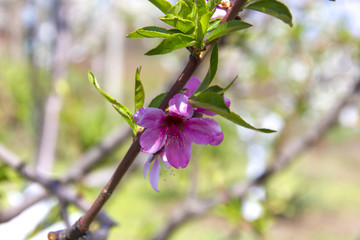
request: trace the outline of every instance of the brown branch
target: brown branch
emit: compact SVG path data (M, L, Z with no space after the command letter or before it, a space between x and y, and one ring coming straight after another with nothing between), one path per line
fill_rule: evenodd
M86 232L97 214L109 198L117 186L140 151L139 139L142 133L139 133L118 167L91 207L88 212L75 223L72 228L54 233L55 234L49 233L55 240L77 240L77 238L82 236L82 233ZM206 56L214 42L211 42L206 46L205 51L200 54L200 56L190 56L190 57L186 66L158 108L165 110L167 108L169 100L177 93L181 90L199 65ZM226 19L221 23L234 19L245 3L247 1L241 0L237 0L229 11L225 17Z
M64 186L72 182L76 182L80 180L98 163L105 157L113 152L120 145L129 138L131 131L125 129L125 126L121 126L107 135L95 146L90 149L77 159L72 166L69 166L69 172L60 181ZM6 222L17 216L26 209L43 200L51 196L51 192L45 190L44 192L29 196L24 197L24 201L19 205L9 209L4 209L0 210L0 223ZM18 157L9 150L0 144L0 159L9 166L17 170L21 166L25 166ZM76 205L85 212L89 209L90 205L77 203ZM34 175L30 173L21 176L27 179L28 176L33 176L30 180L34 180Z
M49 196L48 192L44 191L42 193L38 193L35 195L28 196L24 196L22 203L20 205L7 209L1 209L0 212L0 223L8 222L9 221L14 218L20 214L25 210L37 203L45 199Z
M31 181L39 183L42 186L48 191L48 194L39 194L39 196L36 196L25 204L22 205L13 211L5 212L6 213L5 217L1 217L0 220L9 220L9 217L13 217L15 215L21 212L18 210L23 210L41 200L46 198L51 194L57 197L61 202L73 204L85 212L90 208L89 204L79 197L75 190L71 189L60 182L43 176L31 169L23 162L13 153L6 148L0 144L0 158L5 164L14 169L21 175L25 178ZM102 212L97 216L101 223L108 226L112 226L116 223L105 214Z
M282 150L278 152L274 158L273 165L268 168L264 173L257 178L246 182L237 184L231 187L226 196L221 196L217 195L208 199L198 200L194 200L191 202L186 201L180 207L176 207L169 220L167 225L163 229L158 232L152 240L163 240L168 239L171 234L181 225L194 218L202 215L219 204L226 203L230 197L235 198L242 198L247 194L249 189L252 187L265 182L269 180L271 176L287 167L294 159L296 157L316 144L336 122L336 120L342 108L348 104L360 91L360 78L359 78L348 93L343 98L338 105L331 109L329 111L321 120L307 131L304 135L292 140L289 144L285 145Z
M115 130L111 132L106 136L95 146L90 149L77 159L71 167L69 167L69 170L65 177L60 182L66 183L75 182L81 179L96 165L105 157L109 155L115 151L122 143L130 138L132 131L126 126L120 126Z

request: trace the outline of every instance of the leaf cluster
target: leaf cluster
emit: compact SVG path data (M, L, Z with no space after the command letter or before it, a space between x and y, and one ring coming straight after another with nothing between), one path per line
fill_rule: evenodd
M145 55L155 55L168 53L181 48L192 48L192 54L199 55L205 45L219 38L232 32L248 28L252 26L251 24L237 20L228 21L220 25L220 19L211 19L220 0L181 0L173 5L166 0L148 0L165 14L160 20L173 28L167 29L156 26L149 26L140 28L129 34L127 38L163 38L162 42L156 47L148 51ZM236 78L225 88L210 85L216 73L218 64L218 48L215 42L211 56L209 69L203 81L191 98L190 102L196 107L202 108L210 110L227 119L243 127L267 133L275 132L273 130L254 127L241 118L238 114L230 111L229 107L225 104L223 95L233 84ZM259 11L273 16L292 26L292 16L285 4L275 0L260 0L254 2L250 0L244 8L246 9ZM129 124L135 136L140 128L135 122L133 114L127 108L101 89L94 75L89 72L89 80L106 99L112 104L115 109L125 120ZM140 77L140 69L137 69L135 76L135 111L144 106L145 92ZM148 107L158 107L165 97L167 93L162 93L153 99Z
M171 29L167 29L155 26L149 26L138 29L128 35L129 38L165 38L158 46L148 51L145 55L150 55L165 54L177 49L188 47L195 47L200 50L204 48L206 43L210 42L224 35L237 30L246 29L252 25L241 21L231 21L220 26L220 19L211 19L220 0L196 0L183 0L179 1L174 5L165 0L149 0L165 14L165 16L158 18L163 22L171 26ZM206 40L204 42L205 36L208 36Z
M239 20L231 20L220 25L220 19L211 19L216 9L216 6L222 1L218 0L180 0L174 5L165 0L148 0L166 15L158 19L172 27L171 29L167 29L155 26L149 26L138 29L128 35L127 38L164 38L159 45L145 53L147 55L152 55L165 54L181 48L187 48L192 47L199 50L197 53L203 49L207 43L211 42L223 36L235 31L246 29L253 25ZM292 16L288 8L281 2L274 0L262 0L254 2L250 2L244 9L259 11L273 16L292 26Z

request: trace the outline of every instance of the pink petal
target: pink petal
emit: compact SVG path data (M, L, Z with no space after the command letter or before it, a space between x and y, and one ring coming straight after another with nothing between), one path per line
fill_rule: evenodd
M224 97L224 101L227 107L230 107L231 102L228 98Z
M195 93L195 92L201 84L200 80L195 76L191 76L189 80L184 87L184 88L188 90L184 93L184 94L189 97L194 93Z
M169 102L169 114L174 117L177 117L183 119L188 119L191 117L192 117L194 111L192 105L189 103L188 98L186 95L182 94L176 94Z
M149 153L153 154L158 152L164 145L166 140L166 136L167 126L159 126L161 127L153 128L147 128L140 137L140 141L141 149L142 152Z
M195 111L209 116L213 116L217 115L217 114L209 110L201 108L196 108Z
M160 109L146 107L148 108L142 108L138 109L136 113L134 115L135 122L139 125L143 127L150 128L154 128L160 126L166 118L166 114Z
M219 125L215 120L208 118L194 118L187 120L183 125L184 133L186 138L193 142L197 144L204 144L217 145L221 143L223 139L224 136Z
M169 128L168 133L168 140L164 148L165 153L166 157L167 160L170 165L178 169L179 168L185 168L188 164L191 156L191 152L192 142L185 138L185 137L182 131L178 129L174 128Z
M220 18L224 17L226 15L227 11L223 9L217 8L216 9L212 17L211 18L211 19Z
M143 178L146 179L146 177L149 171L151 163L152 158L153 160L154 155L150 155L146 162L145 163L143 169Z
M153 165L150 171L149 178L150 183L152 187L155 191L159 192L158 187L159 175L161 167L159 161L157 157L156 157L154 161Z

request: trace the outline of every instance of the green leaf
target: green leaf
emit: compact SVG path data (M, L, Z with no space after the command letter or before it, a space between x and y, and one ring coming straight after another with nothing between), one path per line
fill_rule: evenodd
M220 25L221 19L217 18L218 19L211 20L209 24L209 26L207 30L207 33L209 33L215 29Z
M233 81L229 82L231 83L227 85L229 86L227 86L217 93L225 93L234 83L238 77L239 76L236 76Z
M196 43L195 42L193 38L187 35L183 34L174 34L169 37L163 40L156 48L152 49L146 53L144 54L147 55L153 55L169 53L170 52L177 49L182 48L189 46L191 46Z
M237 114L233 112L230 112L230 114L221 112L214 111L214 112L227 119L243 127L254 130L259 131L265 133L273 133L277 131L269 129L263 128L257 128L253 126L248 123Z
M274 0L262 0L255 2L246 6L245 8L248 9L259 11L277 18L281 20L287 24L291 27L293 26L292 19L292 15L287 6L281 2Z
M225 23L221 25L212 32L208 38L206 42L209 42L218 38L222 36L230 33L236 31L248 28L252 26L251 24L241 21L234 20Z
M203 49L204 45L203 39L208 30L209 25L209 21L214 12L213 11L206 14L204 14L198 22L197 25L197 33L196 38L197 44L200 49Z
M165 14L167 14L167 12L171 9L172 5L171 3L165 0L148 0L159 9Z
M207 5L207 7L208 11L212 11L221 1L222 0L208 0Z
M227 119L243 127L254 130L266 133L271 133L276 132L276 131L269 129L261 128L257 128L251 125L244 120L237 114L233 112L232 113L226 105L225 105L223 96L215 93L209 92L205 92L198 96L195 100L190 100L190 104L191 102L194 107L204 108L210 110Z
M199 87L196 91L195 94L202 91L208 87L212 81L217 71L218 61L218 47L216 42L212 50L210 61L210 66L208 71L207 74Z
M140 78L140 74L141 68L137 68L135 78L135 112L140 108L142 108L144 104L145 96L145 94L143 86Z
M150 103L148 107L151 107L158 108L163 100L167 94L169 92L164 92L166 93L163 93L155 97Z
M159 18L162 21L169 25L174 27L178 29L184 33L187 33L193 30L195 26L194 22L193 22L190 20L184 19L174 15L167 15L167 16Z
M27 235L25 239L29 239L31 238L43 230L53 225L54 223L59 222L61 221L60 206L61 205L57 204L56 205L52 207L45 217L38 223L34 230Z
M230 112L229 108L227 106L224 101L224 97L223 96L213 92L203 92L195 99L191 99L190 102L194 105L192 106L208 109L208 110L221 112L229 114Z
M152 26L147 26L149 27L145 27L138 29L131 33L126 36L126 37L131 38L166 38L172 35L165 29L160 27Z
M203 91L202 90L202 94L204 92L213 92L219 94L223 95L222 94L223 88L221 88L221 87L217 85L214 85L208 88Z
M197 7L198 17L199 19L204 15L208 13L206 2L205 0L198 0L196 1Z
M137 134L138 127L131 112L125 106L118 102L113 98L101 89L93 73L89 72L88 74L89 80L104 97L111 103L112 103L115 108L129 125L132 129L135 135Z
M192 8L184 1L178 1L168 12L168 14L172 14L179 17L183 19L190 19L192 18L188 16L191 15L192 11Z

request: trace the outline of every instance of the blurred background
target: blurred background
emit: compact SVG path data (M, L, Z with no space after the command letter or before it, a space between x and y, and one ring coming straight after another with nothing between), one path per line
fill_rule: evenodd
M70 185L75 192L91 204L129 147L132 139L127 127L119 115L88 81L87 72L92 71L97 77L102 88L130 109L134 108L133 98L135 70L139 66L148 104L154 96L166 91L182 70L188 58L188 52L182 49L163 56L148 57L143 54L158 44L158 39L126 39L126 35L137 28L150 25L163 25L160 21L161 12L145 0L130 1L118 0L78 0L74 1L0 0L0 144L15 154L36 173L54 179L62 179L76 168L76 162L107 136L116 133L128 135L117 142L113 149ZM219 48L219 67L214 83L224 87L238 75L238 80L225 96L231 100L231 109L253 125L278 130L276 134L265 134L238 127L227 121L215 116L224 131L225 139L220 146L193 146L193 155L188 167L171 175L164 171L159 183L160 193L155 192L142 176L142 167L147 156L139 155L132 168L103 210L118 224L110 230L108 239L152 239L167 224L171 214L186 200L195 196L199 199L227 195L229 186L261 175L274 156L291 139L299 138L337 104L360 76L360 2L356 0L302 1L285 1L293 15L293 27L261 13L245 11L241 13L242 20L254 24L252 28L231 35L221 41ZM237 239L241 240L262 239L327 239L360 239L360 143L359 96L343 108L337 118L337 122L318 143L296 157L288 167L274 176L265 184L251 188L246 196L241 199L229 196L227 200L196 218L179 225L168 239L174 240L183 239ZM42 186L26 178L0 159L0 235L3 239L46 239L47 232L64 228L62 218L70 218L70 225L83 213L71 203L65 207L67 214L61 213L64 208L54 196L45 198L10 219L1 216L4 211L20 206L29 198L43 193ZM209 66L206 60L195 74L202 80Z

